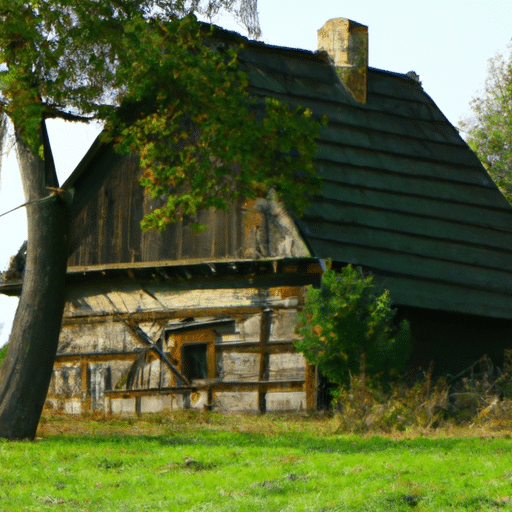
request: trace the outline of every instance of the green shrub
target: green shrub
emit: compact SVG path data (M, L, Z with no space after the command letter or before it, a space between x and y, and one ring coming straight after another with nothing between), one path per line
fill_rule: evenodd
M404 320L398 329L394 322L395 311L391 307L389 292L385 290L380 296L371 276L365 277L361 268L354 268L349 264L339 273L329 269L323 275L320 289L312 288L308 290L303 311L298 314L297 332L303 338L296 341L295 345L298 351L302 352L310 363L317 365L322 374L339 389L348 387L350 383L350 376L359 375L360 370L370 382L387 382L399 376L404 370L411 352L411 339L409 325Z
M0 365L1 365L4 358L7 352L7 349L8 345L6 343L0 350Z

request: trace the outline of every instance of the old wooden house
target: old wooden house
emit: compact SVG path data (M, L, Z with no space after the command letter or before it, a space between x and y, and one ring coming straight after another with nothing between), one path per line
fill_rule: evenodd
M367 28L346 19L329 20L319 32L319 52L288 49L247 41L240 57L255 96L269 96L312 109L315 116L328 115L329 125L321 129L316 164L323 181L323 190L301 219L294 218L271 197L232 206L229 212L202 212L197 220L210 228L197 236L182 223L170 226L165 233L140 232L139 221L151 204L138 184L138 158L117 156L109 145L95 144L66 183L76 189L69 243L68 297L48 405L67 412L102 411L116 413L150 412L176 408L207 408L219 411L277 411L307 409L316 407L316 373L293 347L295 315L303 302L306 286L318 284L325 259L332 258L335 268L351 263L369 269L390 292L400 316L411 322L415 350L411 364L426 367L433 358L438 371L458 371L485 353L498 360L512 340L512 209L471 150L425 92L415 73L400 74L367 67ZM234 34L218 32L226 42L239 38Z

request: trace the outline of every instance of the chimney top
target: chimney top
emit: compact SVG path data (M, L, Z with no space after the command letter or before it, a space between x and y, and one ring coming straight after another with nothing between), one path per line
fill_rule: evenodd
M338 74L342 82L356 100L361 103L366 103L367 91L368 47L368 28L362 24L343 18L334 18L327 21L318 32L318 50L325 50L331 58Z

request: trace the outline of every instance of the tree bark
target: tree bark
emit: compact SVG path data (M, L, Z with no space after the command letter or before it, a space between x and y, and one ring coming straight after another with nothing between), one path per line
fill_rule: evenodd
M17 137L18 158L26 200L32 203L27 205L28 242L27 255L22 292L12 328L7 354L0 368L0 437L11 439L34 439L51 379L61 326L65 296L65 284L67 257L66 237L67 221L66 206L58 195L48 190L48 165Z

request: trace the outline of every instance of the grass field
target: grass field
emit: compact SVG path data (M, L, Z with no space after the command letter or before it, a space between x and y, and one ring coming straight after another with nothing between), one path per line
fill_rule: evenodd
M125 511L155 510L176 511L385 511L393 510L464 511L512 510L512 440L506 431L463 429L405 432L397 436L349 436L335 434L339 419L326 417L292 416L226 417L213 414L178 413L139 419L45 417L42 422L35 442L0 442L0 510Z

